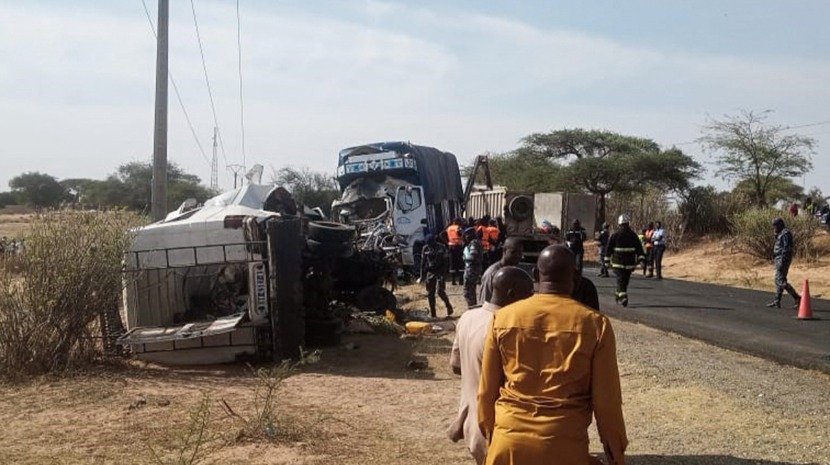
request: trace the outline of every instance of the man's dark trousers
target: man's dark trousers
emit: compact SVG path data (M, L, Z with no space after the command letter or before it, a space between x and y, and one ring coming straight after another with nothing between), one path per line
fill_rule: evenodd
M447 309L447 314L450 315L453 313L453 309L445 289L446 288L445 277L441 274L427 272L426 281L426 287L428 294L428 301L431 315L434 319L436 316L436 290L438 295L444 303Z
M657 279L662 279L662 260L665 249L665 245L656 245L652 248L654 268L656 273Z

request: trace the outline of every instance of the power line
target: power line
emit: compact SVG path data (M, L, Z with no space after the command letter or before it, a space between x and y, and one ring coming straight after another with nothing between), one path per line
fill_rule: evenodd
M198 23L194 0L190 0L192 13L197 40L199 47L204 74L212 112L215 128L219 129L219 125L215 107L214 99L212 93L212 89L210 84L203 45L200 34L200 31ZM227 159L224 145L220 137L219 139L219 143L225 163L227 164ZM216 134L214 134L214 139L216 138Z
M780 129L785 130L804 128L809 127L820 126L830 124L830 120L825 120L827 121L822 121L818 122L805 124L801 125L791 126L787 126Z
M236 3L237 29L238 61L239 86L240 108L241 141L242 155L242 166L244 167L246 163L245 140L244 111L243 86L242 67L241 35L241 26L239 4L239 0L237 0Z
M207 165L211 167L211 163L207 156L205 151L200 141L182 99L177 85L173 77L172 73L168 68L168 76L173 88L178 101L188 125L200 152ZM143 7L154 37L157 39L157 33L145 0L141 0Z
M826 120L817 122L791 126L784 126L779 129L784 130L798 129L810 127L821 126L830 124L830 120ZM694 140L696 141L690 141L678 143L671 144L669 145L676 146L682 146L687 145L698 144L701 142ZM825 132L820 132L818 133L809 133L805 135L818 134L822 134Z

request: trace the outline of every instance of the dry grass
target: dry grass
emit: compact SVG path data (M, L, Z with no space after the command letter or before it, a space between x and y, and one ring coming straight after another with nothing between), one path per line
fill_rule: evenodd
M762 290L773 290L774 269L772 263L751 256L736 250L729 240L709 238L701 241L679 253L667 253L664 258L664 276L671 278L727 285ZM830 297L830 234L824 231L816 235L813 241L812 256L807 259L796 259L790 269L789 280L799 292L805 279L809 279L812 297Z
M23 237L27 231L34 217L34 214L23 213L4 213L0 212L0 237L17 238Z

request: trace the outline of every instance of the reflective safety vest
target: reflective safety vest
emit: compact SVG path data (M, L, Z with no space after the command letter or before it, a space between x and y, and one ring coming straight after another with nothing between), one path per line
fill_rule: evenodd
M477 237L481 240L482 244L482 248L485 252L489 250L491 245L487 238L487 227L483 225L477 225L475 229Z
M455 224L451 224L447 229L448 241L448 245L453 246L458 246L462 245L462 238L461 233L460 226Z
M496 226L489 226L485 228L485 241L490 243L491 248L495 248L498 243L500 232L499 228Z

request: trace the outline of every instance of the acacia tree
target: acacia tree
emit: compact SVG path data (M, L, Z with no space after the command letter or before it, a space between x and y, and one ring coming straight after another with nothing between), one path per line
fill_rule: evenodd
M60 184L56 178L50 175L38 172L27 172L13 178L9 181L9 185L16 194L19 200L25 203L38 207L52 207L57 205L61 202L68 199L67 190Z
M306 167L295 168L290 166L286 166L277 170L271 167L271 181L288 189L297 201L309 207L320 207L326 215L330 215L331 203L339 197L338 185L333 177L327 174L313 171Z
M751 186L753 202L759 206L767 206L770 202L770 189L782 178L789 178L801 176L812 169L811 155L815 144L814 139L796 134L786 134L787 127L767 123L767 119L771 111L757 112L742 110L738 116L727 116L720 120L709 118L708 124L703 127L703 136L699 140L709 151L716 154L716 162L719 168L716 174L726 179L747 183Z
M562 178L562 167L555 161L541 154L515 151L504 153L488 154L488 161L490 172L495 184L505 187L512 191L521 192L552 192L566 189L562 185L568 181ZM471 174L472 166L464 166L462 170L462 177L466 178ZM484 183L483 170L479 170L476 183Z
M690 186L690 180L699 176L701 169L700 165L677 148L662 151L657 143L650 139L624 135L602 130L566 129L543 133L534 133L522 139L523 145L516 152L535 154L559 160L570 160L569 164L563 166L561 178L563 187L588 191L598 196L597 224L601 224L606 218L606 197L613 192L641 192L650 187L675 191L686 189Z
M784 202L788 203L800 200L804 197L804 188L788 178L775 177L770 180L767 187L765 197L769 205L774 205L780 202ZM754 184L751 179L744 179L736 184L732 191L734 194L741 195L745 198L754 199L756 194Z

